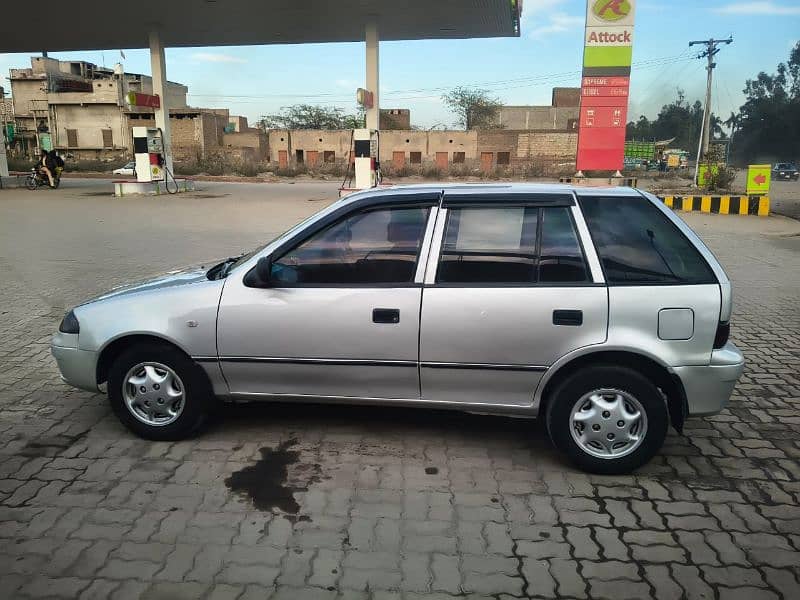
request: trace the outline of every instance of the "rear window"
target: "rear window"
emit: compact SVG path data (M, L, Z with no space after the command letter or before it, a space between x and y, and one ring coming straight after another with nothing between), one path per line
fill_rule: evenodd
M579 202L603 267L607 282L611 284L686 284L717 283L716 279L710 267L700 253L675 225L655 206L645 198L632 196L604 197L580 197Z
M550 207L542 208L530 207L477 207L448 209L448 217L440 261L437 272L437 282L455 284L530 284L539 283L552 284L586 282L588 277L583 254L567 207Z

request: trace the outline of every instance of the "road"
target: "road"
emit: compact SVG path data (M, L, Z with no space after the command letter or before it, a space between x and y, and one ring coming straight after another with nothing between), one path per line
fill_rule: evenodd
M717 254L735 284L732 336L747 355L747 367L728 408L721 415L688 421L684 436L671 432L660 455L631 476L598 477L576 471L551 447L539 422L426 410L278 405L229 406L199 438L177 443L154 443L135 438L118 424L104 396L75 390L61 383L47 346L65 308L113 285L240 251L262 243L337 197L334 183L204 184L196 193L172 197L114 199L107 182L66 180L61 191L0 190L0 578L5 598L332 598L417 599L430 594L439 599L560 598L704 598L791 599L800 595L800 308L798 304L800 223L786 218L682 214Z

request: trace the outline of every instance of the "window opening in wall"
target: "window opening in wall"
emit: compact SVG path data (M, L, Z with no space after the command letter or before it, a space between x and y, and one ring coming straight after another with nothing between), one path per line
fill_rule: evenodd
M454 152L453 155L453 163L456 164L461 164L465 163L465 152Z
M103 146L105 148L109 148L113 147L113 132L110 128L101 130L102 134Z
M421 152L410 152L409 155L409 162L412 164L421 164L422 160L422 157Z
M77 129L66 129L67 141L67 146L73 148L78 146L77 135Z
M297 150L296 151L296 161L299 165L304 163L304 151L299 149Z
M510 152L497 152L497 165L510 165Z
M335 161L335 152L333 151L323 151L323 162L328 163L334 163Z

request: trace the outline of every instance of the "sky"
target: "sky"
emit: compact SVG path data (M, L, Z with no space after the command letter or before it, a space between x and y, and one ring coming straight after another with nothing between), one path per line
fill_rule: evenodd
M380 44L380 104L382 108L410 108L412 124L423 128L454 125L455 117L441 101L442 93L457 86L481 87L508 105L549 105L553 86L579 86L586 0L524 0L520 38L386 42ZM779 62L786 62L791 48L800 38L800 0L637 0L629 120L634 120L642 113L653 119L662 105L675 99L677 86L684 90L688 100L702 99L705 89L705 61L696 59L697 47L689 48L688 41L733 36L733 44L722 47L716 62L712 110L725 118L742 104L745 81L761 71L773 72ZM337 106L349 112L356 112L355 89L365 83L365 51L362 43L166 49L168 79L188 85L190 106L229 108L232 114L247 116L251 121L297 102ZM117 50L77 52L50 52L50 56L64 60L84 60L111 67L122 58ZM125 50L124 68L130 72L150 73L149 52L141 50ZM30 67L29 54L0 54L0 72L7 74L9 67Z

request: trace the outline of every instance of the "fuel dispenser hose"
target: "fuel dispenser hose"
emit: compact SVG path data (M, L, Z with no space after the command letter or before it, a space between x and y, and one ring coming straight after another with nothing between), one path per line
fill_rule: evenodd
M176 179L171 171L167 167L165 163L164 167L165 173L168 175L165 178L165 187L166 191L170 194L175 194L179 192L179 186ZM175 186L174 191L170 191L169 180L170 176Z
M168 168L165 160L162 166L167 176L165 178L165 187L166 191L170 194L175 194L179 192L179 186L175 177L172 172ZM170 191L169 182L171 176L174 186L175 186L174 191ZM162 145L164 137L163 131L159 126L158 130L161 137Z

